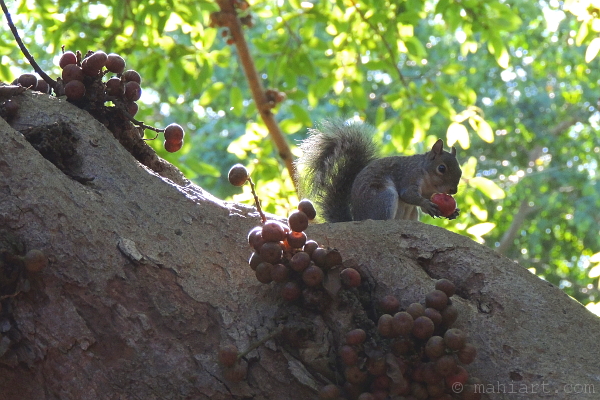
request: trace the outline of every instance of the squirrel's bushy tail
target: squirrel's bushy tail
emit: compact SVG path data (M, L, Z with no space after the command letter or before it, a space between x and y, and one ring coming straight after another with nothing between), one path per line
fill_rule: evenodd
M313 129L309 130L310 136L301 143L300 147L303 153L296 163L298 168L297 179L302 195L315 201L319 207L326 221L331 222L351 221L350 200L352 185L355 178L363 168L377 157L377 151L372 139L373 127L361 123L345 122L341 120L332 120L321 123L319 130Z

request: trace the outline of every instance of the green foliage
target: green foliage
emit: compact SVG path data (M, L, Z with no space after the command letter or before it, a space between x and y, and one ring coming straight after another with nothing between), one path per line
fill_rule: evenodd
M250 1L254 25L245 31L257 69L262 75L264 86L285 92L288 98L274 110L291 146L295 146L314 122L332 116L361 119L376 126L384 154L425 152L438 136L459 147L464 173L457 201L463 213L457 221L423 219L501 249L504 253L584 303L599 301L598 276L589 257L600 252L600 186L597 175L600 146L597 105L600 71L586 64L597 53L600 24L592 7L578 8L567 0L573 15L560 9L556 1L496 0L394 0L276 1ZM58 75L54 60L63 44L68 50L102 50L119 53L143 76L144 103L138 115L144 122L160 126L176 121L186 128L186 143L180 153L166 154L159 139L151 143L163 157L179 166L193 181L221 198L250 199L248 188L233 188L226 181L228 167L239 161L249 167L267 211L285 214L297 200L291 183L255 107L234 47L226 44L227 31L209 27L210 14L218 9L216 2L183 0L123 1L40 0L15 2L10 10L32 53L45 70ZM27 68L8 30L2 30L0 44L2 59L0 79L11 81L19 68Z

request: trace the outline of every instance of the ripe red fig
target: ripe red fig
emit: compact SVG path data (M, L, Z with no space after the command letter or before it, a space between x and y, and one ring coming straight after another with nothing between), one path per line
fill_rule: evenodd
M442 216L447 217L451 216L456 209L456 203L455 199L451 196L447 194L441 193L436 193L432 195L430 200L437 205L440 211Z

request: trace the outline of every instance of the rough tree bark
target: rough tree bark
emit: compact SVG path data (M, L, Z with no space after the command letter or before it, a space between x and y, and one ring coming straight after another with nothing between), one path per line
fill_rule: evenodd
M69 103L36 93L19 94L20 114L9 124L0 119L0 228L3 242L12 235L28 249L41 249L51 260L45 271L27 276L29 291L2 300L0 318L0 400L33 399L315 399L317 388L336 375L330 370L331 355L351 321L352 310L335 302L320 316L282 303L275 284L259 285L247 263L246 233L260 221L251 207L223 202L183 179L168 180L135 161L103 125ZM600 320L551 284L544 282L513 262L467 238L418 222L366 222L311 226L307 235L323 244L338 248L344 257L370 276L374 298L394 293L404 305L421 300L433 287L433 278L446 277L459 287L454 302L461 313L456 325L466 331L479 350L477 361L466 368L485 383L491 399L598 399L600 395L599 346ZM307 340L299 350L278 337L248 354L248 378L240 383L227 382L215 358L220 343L235 343L241 350L282 324L304 326ZM68 160L48 161L18 132L37 127L63 139L61 146L72 146Z

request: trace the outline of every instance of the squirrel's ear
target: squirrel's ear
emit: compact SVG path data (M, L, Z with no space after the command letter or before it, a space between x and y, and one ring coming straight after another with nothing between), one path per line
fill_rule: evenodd
M432 147L431 152L432 158L442 153L443 151L443 143L442 139L438 139L434 145Z
M451 149L451 154L452 156L456 156L456 148L453 146Z

